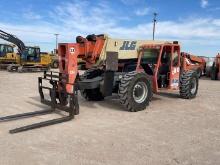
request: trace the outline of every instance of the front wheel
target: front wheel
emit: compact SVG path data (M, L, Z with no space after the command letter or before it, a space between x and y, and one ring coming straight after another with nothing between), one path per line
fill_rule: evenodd
M123 76L123 77L120 82L119 87L119 94L120 102L128 111L132 112L136 112L142 110L143 110L148 106L152 96L152 90L150 81L145 73L138 73L134 71L135 72L129 72Z
M58 61L54 61L52 64L52 68L53 68L57 69L59 66L59 62Z
M181 76L180 79L180 97L186 99L191 99L196 97L198 90L199 81L198 78L199 80L197 73L195 71L189 70L191 71L184 71Z

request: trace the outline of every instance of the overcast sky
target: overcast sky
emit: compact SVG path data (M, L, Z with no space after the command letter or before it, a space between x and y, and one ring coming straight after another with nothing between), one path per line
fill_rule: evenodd
M107 34L111 37L129 39L152 39L152 21L154 12L159 13L158 18L158 22L156 25L156 39L163 40L177 40L181 42L183 50L192 54L208 56L215 56L217 52L220 52L220 0L130 0L21 0L17 1L11 0L0 0L0 12L1 18L0 25L0 29L15 35L24 41L26 45L39 45L43 51L50 51L54 49L55 45L55 33L59 33L59 42L75 42L75 37L79 35L84 36L90 34ZM0 42L5 42L1 40Z

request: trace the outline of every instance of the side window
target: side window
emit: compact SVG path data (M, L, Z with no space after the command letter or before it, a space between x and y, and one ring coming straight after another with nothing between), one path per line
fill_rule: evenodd
M3 53L4 49L3 51L3 45L0 45L0 56L4 56L4 51Z
M3 47L4 46L0 45L0 52L3 52Z
M176 50L175 48L172 56L172 64L174 67L178 66L179 62L179 57L177 48Z
M7 52L9 53L13 53L13 48L9 46L8 48L7 46Z

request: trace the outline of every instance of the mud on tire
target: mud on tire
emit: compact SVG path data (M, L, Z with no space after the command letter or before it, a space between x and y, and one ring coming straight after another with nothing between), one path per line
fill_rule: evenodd
M152 90L150 81L148 78L147 74L143 73L138 73L134 71L135 72L129 72L124 75L120 82L119 87L119 94L120 102L128 111L132 112L136 112L142 110L143 110L149 105L149 101L150 101L153 94L152 95Z
M191 70L189 71L185 71L181 74L180 81L180 97L186 99L191 99L196 97L198 89L198 84L199 84L197 72Z

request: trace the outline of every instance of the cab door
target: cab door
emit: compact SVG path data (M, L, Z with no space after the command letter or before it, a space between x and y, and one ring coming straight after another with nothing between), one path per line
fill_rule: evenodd
M41 62L40 49L41 48L33 48L34 52L34 62L38 63Z
M173 46L172 49L172 56L171 60L170 73L170 89L176 90L179 89L179 85L180 69L180 47L178 46Z

